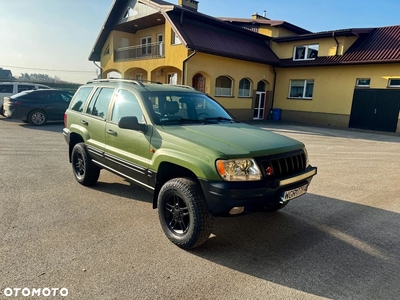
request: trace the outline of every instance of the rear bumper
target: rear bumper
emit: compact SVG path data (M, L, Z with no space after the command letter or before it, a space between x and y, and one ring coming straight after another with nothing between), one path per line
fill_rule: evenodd
M317 173L317 168L315 167L309 166L305 171L292 177L271 182L261 181L237 182L217 181L219 182L200 181L208 206L210 213L217 216L229 215L229 211L235 207L243 207L248 211L254 211L261 210L263 207L280 203L283 192L289 190L299 187L305 184L310 184L312 179Z

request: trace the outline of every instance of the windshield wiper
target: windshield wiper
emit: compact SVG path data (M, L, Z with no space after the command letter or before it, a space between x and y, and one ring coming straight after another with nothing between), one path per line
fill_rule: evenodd
M232 123L232 122L236 122L234 120L230 118L220 117L206 117L208 118L204 118L203 120L208 121L228 121Z
M203 122L205 121L196 119L182 118L178 118L174 119L163 119L161 120L161 124L176 123L182 124L185 123L205 123Z

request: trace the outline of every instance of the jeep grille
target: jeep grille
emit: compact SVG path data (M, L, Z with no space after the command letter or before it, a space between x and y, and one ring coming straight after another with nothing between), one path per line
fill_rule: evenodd
M263 174L267 180L273 180L280 179L292 176L302 172L306 169L306 159L305 155L303 151L292 153L279 156L266 157L262 159ZM267 175L266 171L270 166L273 171L273 175Z

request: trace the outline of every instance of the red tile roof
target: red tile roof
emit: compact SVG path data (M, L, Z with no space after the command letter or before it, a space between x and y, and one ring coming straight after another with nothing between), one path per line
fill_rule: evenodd
M206 53L228 57L261 63L275 65L279 63L278 58L268 45L270 38L266 36L252 32L224 22L218 19L209 16L205 16L196 12L182 11L178 6L174 10L166 12L172 24L181 36L185 45L191 49Z
M331 65L354 64L377 63L400 63L400 25L377 28L361 33L356 41L343 55L339 55L322 57L318 57L314 60L294 61L291 59L281 59L280 67L297 67L314 66ZM303 40L306 40L305 35Z
M223 17L219 17L219 19L228 23L230 23L237 26L246 26L246 24L253 25L253 26L268 25L272 27L281 27L285 29L289 30L297 34L307 34L312 32L282 20L272 20L265 18L250 19L246 18L237 18Z

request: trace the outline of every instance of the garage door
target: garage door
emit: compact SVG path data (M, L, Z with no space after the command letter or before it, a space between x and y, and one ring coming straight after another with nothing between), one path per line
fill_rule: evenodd
M382 131L395 132L397 128L400 106L400 90L376 89L355 89L354 94L350 118L349 127L356 128Z

